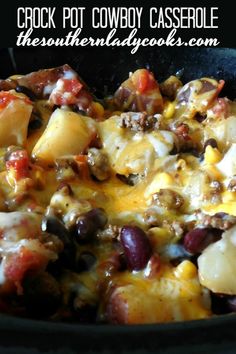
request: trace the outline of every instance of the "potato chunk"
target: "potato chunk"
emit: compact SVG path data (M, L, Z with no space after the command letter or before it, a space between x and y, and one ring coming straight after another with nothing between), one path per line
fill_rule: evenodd
M32 104L22 96L15 95L15 91L9 92L1 92L1 99L8 103L0 110L0 147L3 147L11 145L24 145L26 141L28 125L30 117L32 110Z
M235 272L236 266L236 227L234 227L225 232L222 236L222 239L210 245L206 248L198 259L199 275L200 283L212 291L218 293L233 295L236 295L236 276Z
M129 275L126 273L119 274L110 284L105 301L105 316L109 323L118 324L131 324L158 323L206 318L210 316L209 303L209 294L203 290L198 280L197 275L193 274L186 279L186 273L180 271L179 267L183 267L182 263L176 268L171 269L167 267L162 270L161 276L156 276L152 279L142 279L135 275Z
M56 159L68 155L75 155L83 153L96 133L96 122L89 117L85 117L73 112L60 109L56 109L52 115L44 132L36 144L32 152L32 157L40 162L47 164L53 164Z
M99 134L102 140L104 149L109 159L112 169L117 173L125 175L132 174L145 173L153 169L155 159L159 157L165 157L172 150L174 143L174 136L172 132L162 130L146 132L134 131L133 130L120 127L121 118L118 116L113 116L99 124Z

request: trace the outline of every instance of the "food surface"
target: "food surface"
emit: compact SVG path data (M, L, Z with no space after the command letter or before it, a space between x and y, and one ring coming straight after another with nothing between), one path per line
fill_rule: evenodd
M139 69L129 75L112 95L97 99L93 92L70 66L66 64L60 67L40 70L26 75L14 75L0 83L0 312L22 317L81 323L139 324L202 319L236 310L236 141L236 103L221 95L222 88L228 83L205 77L183 84L178 76L171 76L159 84L152 71Z

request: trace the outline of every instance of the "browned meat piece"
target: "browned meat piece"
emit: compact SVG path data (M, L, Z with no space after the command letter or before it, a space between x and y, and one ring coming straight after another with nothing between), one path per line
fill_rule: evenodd
M176 192L169 189L160 189L160 191L154 194L153 194L152 198L154 203L161 207L163 207L167 209L179 209L184 204L184 200L182 196Z
M172 100L174 100L176 97L178 90L183 86L181 81L175 76L170 76L170 77L160 84L160 90L163 96L165 96L171 99Z
M145 131L153 129L158 129L161 115L149 115L145 112L125 112L127 113L122 113L120 116L121 121L120 122L120 127L124 128L128 128L134 131Z
M197 225L203 227L209 228L209 227L217 229L226 230L236 224L236 217L225 213L218 213L214 215L208 215L198 211L197 216Z
M15 89L17 85L16 81L9 79L5 80L0 80L0 91L8 91L12 89Z
M188 124L182 123L177 126L178 127L173 127L172 130L176 135L175 143L176 151L179 152L187 152L191 151L194 155L195 154L194 150L198 151L197 150L197 145L191 138L189 134L190 133Z
M72 76L78 77L74 70L69 67L66 63L65 65L58 67L50 69L45 69L30 73L18 79L17 82L19 85L24 86L30 89L39 98L48 98L52 91L57 81L61 78L67 76L74 77Z
M76 162L72 159L58 159L56 162L56 177L58 181L63 182L70 181L74 179L75 179L78 174L77 166Z
M142 112L146 111L148 115L153 115L153 114L162 112L163 108L163 100L159 88L159 86L152 73L145 69L139 69L132 74L127 80L123 82L116 92L114 96L114 103L117 109L124 111L129 111Z
M111 172L108 158L106 154L102 151L98 149L94 148L92 148L88 150L88 165L91 173L94 177L100 181L103 181L109 178Z
M45 69L30 73L30 74L23 76L17 80L17 84L21 87L29 89L38 98L44 98L49 99L50 103L57 106L66 105L74 106L72 107L77 111L81 111L92 117L96 117L97 113L93 103L93 98L85 84L83 83L78 75L69 65L66 64L62 66L50 69Z
M104 230L99 230L97 234L98 240L99 238L102 242L111 241L118 239L120 235L121 229L122 228L116 225L109 224Z

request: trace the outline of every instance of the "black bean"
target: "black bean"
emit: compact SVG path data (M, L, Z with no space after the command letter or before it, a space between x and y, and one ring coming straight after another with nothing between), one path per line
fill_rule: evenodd
M203 113L201 113L197 112L194 118L196 120L200 123L201 123L207 118L207 114Z
M170 155L174 155L178 154L178 150L175 144L174 145L172 149L169 153Z
M213 138L211 138L207 140L204 145L203 150L205 152L207 146L209 145L213 148L217 148L218 146L217 141Z
M222 230L211 228L195 228L187 233L184 237L184 246L187 251L193 254L197 254L202 252L208 245L220 239L222 232Z
M16 92L25 94L27 96L31 99L29 100L35 101L36 99L36 97L33 91L32 91L28 88L24 86L18 85L17 85L15 89Z
M53 216L48 216L43 218L41 227L42 231L50 233L55 235L63 242L64 246L64 247L63 251L59 254L58 265L60 264L60 267L65 268L71 269L75 269L76 265L76 247L74 241L74 240L71 234L66 228L64 225L57 217Z
M138 174L131 174L127 176L119 174L116 174L116 177L124 183L128 185L132 186L136 185L139 181L140 179L140 175Z
M42 231L50 233L55 235L65 244L69 243L71 238L70 234L62 222L57 217L53 216L48 216L43 218L41 227L42 229Z
M39 117L35 116L29 123L28 128L30 131L33 131L41 128L43 123L42 119Z
M96 258L91 252L85 251L80 254L77 262L77 266L76 270L79 272L89 271L94 265L96 262Z
M228 214L224 212L219 212L215 214L214 213L214 217L221 218L225 218L230 214Z
M50 316L54 314L57 310L60 305L61 301L61 293L59 285L55 278L48 273L44 272L43 273L31 275L26 277L23 282L24 301L26 309L31 315L42 318Z
M143 269L146 265L152 254L151 245L147 236L145 232L140 228L136 226L131 226L127 225L122 228L120 238L121 245L122 245L127 262L128 268L132 270L139 270Z
M82 215L78 218L74 229L73 232L76 237L76 241L79 243L85 243L89 242L94 238L95 234L98 229L101 229L106 225L107 221L107 217L104 210L101 208L95 208Z

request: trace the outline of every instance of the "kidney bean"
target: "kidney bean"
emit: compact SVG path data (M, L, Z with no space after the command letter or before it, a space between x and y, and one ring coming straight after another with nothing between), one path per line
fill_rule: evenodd
M79 243L85 243L91 241L93 237L97 230L102 228L106 225L107 221L107 217L104 210L101 208L95 208L84 214L79 217L76 223L75 229L76 241Z
M220 239L222 232L222 231L218 229L204 228L195 228L187 233L184 238L184 246L187 251L193 254L201 253L208 245Z
M124 251L127 261L128 268L132 270L140 270L144 268L149 260L152 254L151 245L147 236L145 232L140 228L136 226L131 226L127 225L122 228L120 237L120 241Z

